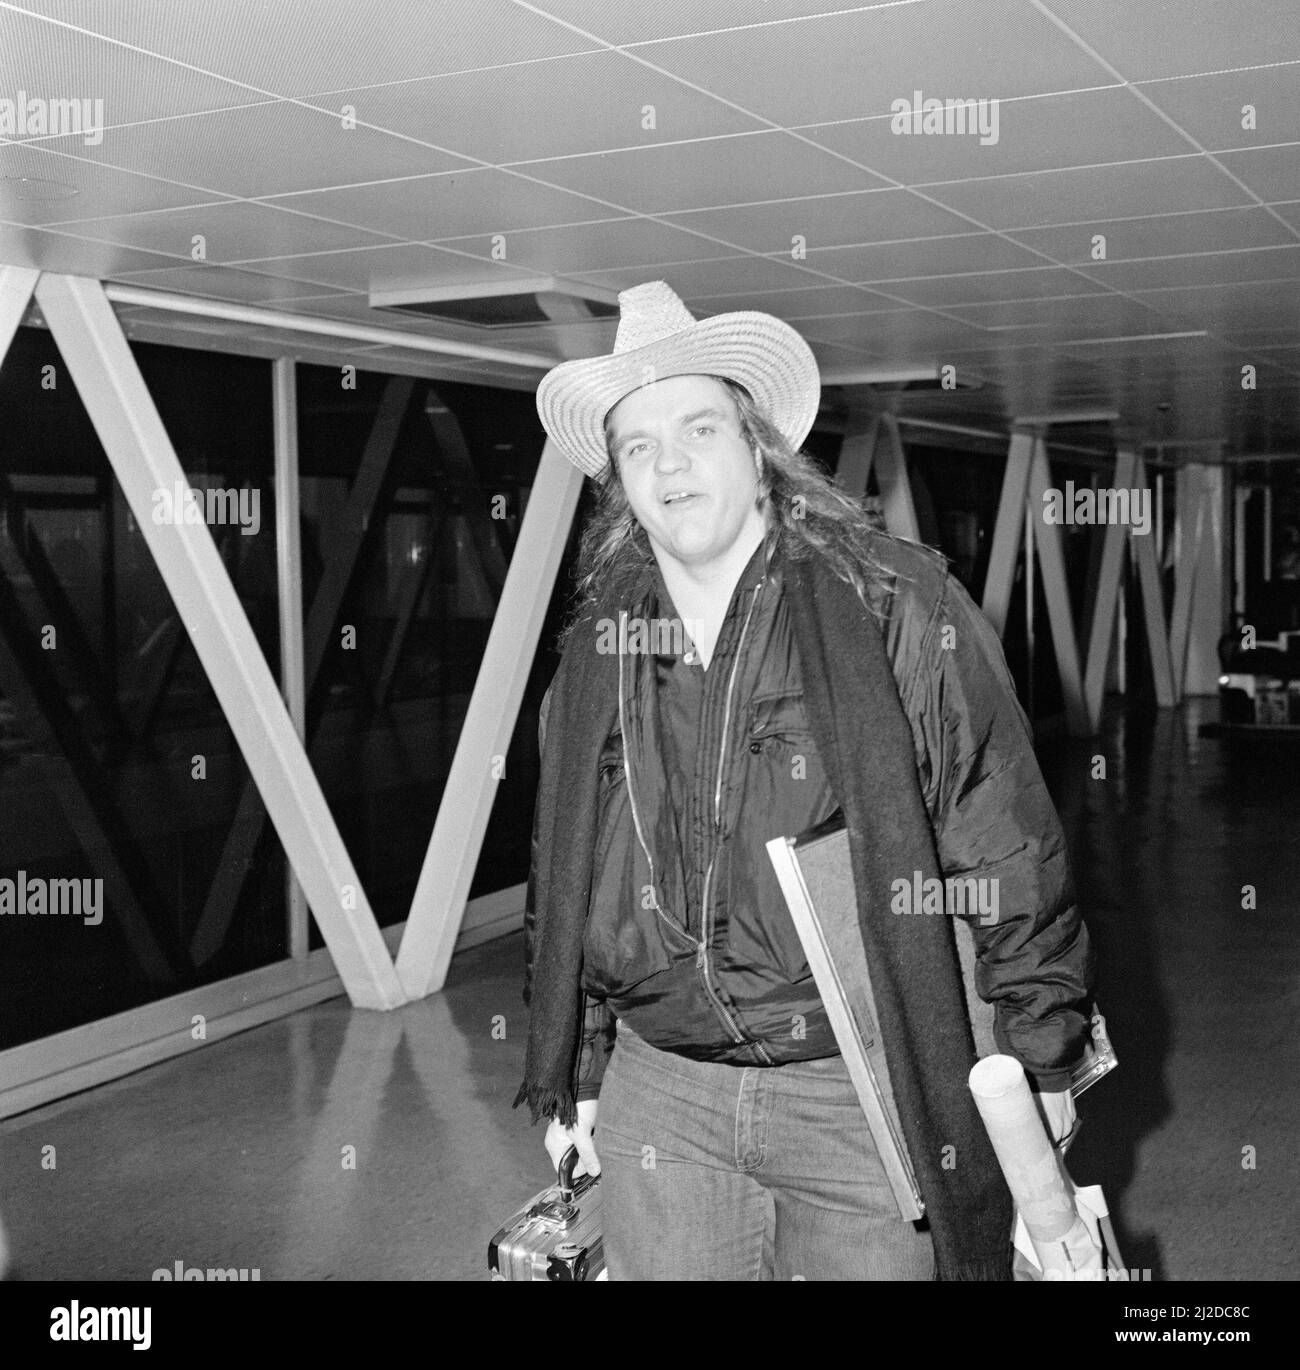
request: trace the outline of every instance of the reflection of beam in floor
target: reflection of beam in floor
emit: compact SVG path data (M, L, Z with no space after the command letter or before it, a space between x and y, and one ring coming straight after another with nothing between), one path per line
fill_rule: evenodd
M0 687L18 712L37 747L45 753L54 792L77 841L105 888L104 916L114 920L133 956L151 985L174 985L178 976L154 934L141 903L160 911L163 907L143 859L136 862L141 899L120 860L134 845L99 763L86 746L61 685L38 646L8 579L0 574Z
M387 705L398 662L417 608L423 595L435 559L434 550L438 538L446 523L446 506L431 498L428 517L430 526L425 553L414 566L408 562L404 567L399 591L395 625L373 693L376 706L382 709Z
M272 1268L287 1270L310 1251L311 1267L292 1270L292 1277L301 1279L348 1278L344 1243L356 1235L359 1208L381 1183L383 1156L377 1138L384 1094L403 1035L402 1013L350 1013L322 1102L312 1109L311 1141L305 1155L294 1167L294 1199L287 1208L291 1217Z
M318 1082L322 1063L321 1022L310 1036L311 1018L302 1014L286 1020L293 1072L289 1109L294 1117L310 1117L310 1140L291 1170L293 1190L275 1255L264 1262L284 1278L313 1279L372 1277L349 1266L349 1253L358 1250L358 1227L372 1224L397 1180L394 1167L410 1137L419 1137L433 1174L446 1170L459 1139L474 1138L481 1191L445 1196L452 1232L474 1225L496 1200L502 1175L512 1175L518 1164L510 1130L501 1126L502 1109L479 1086L485 1075L476 1056L486 1039L490 1050L512 1051L513 1047L492 1033L494 1015L487 1014L469 1030L456 1016L446 996L437 995L387 1014L349 1013L322 1098ZM512 986L501 1004L501 1028L514 1032L518 998ZM536 1170L546 1172L539 1131L536 1149ZM485 1228L475 1258L483 1261L489 1229ZM421 1094L415 1097L405 1075L408 1069L418 1082ZM400 1121L402 1137L390 1131Z
M393 376L386 385L356 475L343 507L321 538L322 551L327 554L324 571L313 600L304 631L305 668L304 691L309 700L312 695L346 591L351 580L386 479L402 423L414 389L413 379ZM264 827L266 813L255 786L246 779L204 907L189 946L196 965L203 965L220 949L233 918Z

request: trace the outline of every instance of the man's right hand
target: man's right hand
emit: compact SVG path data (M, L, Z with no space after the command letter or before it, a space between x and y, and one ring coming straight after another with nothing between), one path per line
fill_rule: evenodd
M574 1171L575 1178L585 1174L600 1175L600 1165L593 1143L592 1136L596 1123L598 1107L598 1099L577 1101L577 1123L572 1127L563 1127L557 1119L552 1118L545 1135L544 1143L554 1168L558 1169L560 1160L571 1145L576 1146L580 1159Z

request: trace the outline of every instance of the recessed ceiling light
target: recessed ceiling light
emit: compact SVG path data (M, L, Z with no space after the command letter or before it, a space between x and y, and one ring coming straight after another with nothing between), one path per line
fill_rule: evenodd
M0 177L0 195L20 201L32 202L56 201L70 198L80 193L78 188L67 184L45 179L26 177Z

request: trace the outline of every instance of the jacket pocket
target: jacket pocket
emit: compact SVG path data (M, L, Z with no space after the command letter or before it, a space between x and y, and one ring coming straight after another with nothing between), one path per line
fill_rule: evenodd
M635 835L621 744L613 744L602 753L600 764L598 837L593 882L584 937L584 983L588 990L605 998L616 998L670 965L694 944L683 934L677 936L653 907L645 907L645 892L650 883L650 873Z
M802 693L795 691L784 691L758 697L751 703L750 722L747 736L750 752L763 751L784 757L788 754L792 756L811 743L811 734L804 710Z

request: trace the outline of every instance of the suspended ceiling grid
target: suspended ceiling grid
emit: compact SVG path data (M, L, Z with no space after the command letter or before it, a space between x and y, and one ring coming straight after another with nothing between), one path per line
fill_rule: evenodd
M170 0L27 0L0 4L0 96L103 99L103 137L35 135L0 143L0 261L280 310L548 352L609 350L610 323L480 331L371 309L369 290L551 273L613 289L666 278L700 315L750 307L777 313L801 329L826 370L953 366L979 390L896 397L899 412L996 427L1025 414L1115 408L1131 436L1244 454L1300 450L1300 8L1291 0L909 0L847 8L813 0L702 0L657 8L621 0L477 0L452 6L372 0ZM314 359L339 355L322 342L123 307L135 335L198 345L293 349ZM890 103L918 90L926 97L997 100L998 137L893 133ZM439 375L530 386L538 373L494 363L438 362ZM349 344L352 357L386 367L401 353ZM1257 368L1257 389L1241 389L1244 365ZM200 234L207 260L191 259Z

